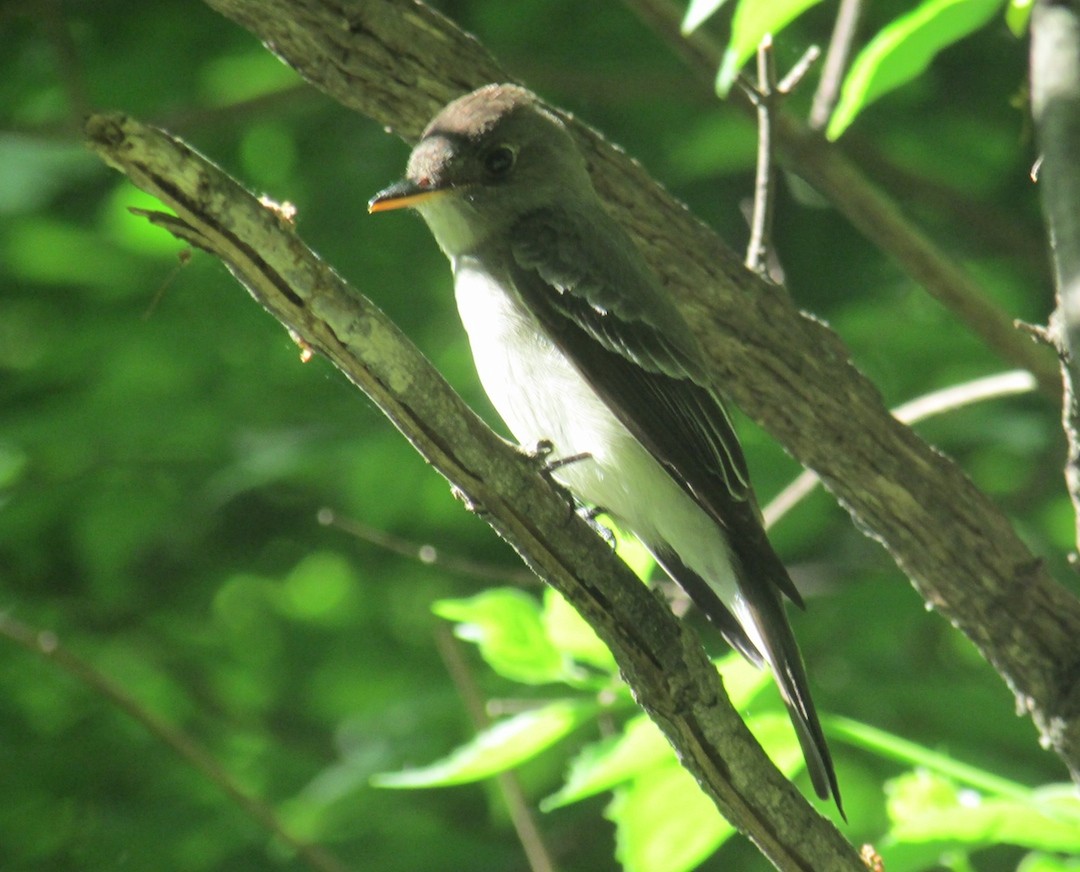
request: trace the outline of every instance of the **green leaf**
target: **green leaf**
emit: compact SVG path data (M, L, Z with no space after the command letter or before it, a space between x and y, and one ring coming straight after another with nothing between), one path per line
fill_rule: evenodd
M724 54L715 87L721 97L726 96L742 67L756 52L764 36L777 34L800 14L822 0L741 0L733 18L731 38Z
M1080 801L1069 787L1053 787L1031 792L1027 801L1010 798L985 798L974 790L960 788L950 780L925 770L895 778L888 786L887 810L893 823L889 838L898 842L948 841L974 846L1002 843L1049 851L1080 851Z
M844 132L862 110L881 97L920 75L939 52L986 24L1001 6L1004 0L926 0L913 11L895 20L878 33L856 58L843 84L839 101L827 129L827 138L834 141Z
M634 534L620 527L617 522L606 515L601 514L597 519L597 523L611 531L615 538L615 550L618 555L634 572L641 579L647 581L652 575L656 567L656 560Z
M535 599L516 589L502 588L486 591L467 599L439 600L431 608L439 616L457 623L455 634L461 638L476 643L484 660L499 674L512 680L528 684L541 684L567 680L574 675L573 664L556 649L549 638L542 619L540 605Z
M477 735L473 740L451 752L448 756L425 767L393 773L383 773L372 776L371 782L374 786L392 788L422 788L461 784L481 780L519 765L536 756L563 738L596 713L596 706L592 703L560 701L501 721Z
M1017 867L1016 872L1080 872L1080 858L1064 858L1041 853L1034 853L1026 856Z
M745 709L750 703L771 681L770 674L767 670L759 669L737 653L733 652L715 662L724 684L725 689L733 707L739 710Z
M629 719L621 734L588 746L573 760L564 786L540 804L544 811L573 803L618 786L639 776L658 765L667 765L674 760L673 752L665 737L647 716L642 715ZM767 672L754 667L738 654L731 654L721 660L718 665L728 694L736 710L745 708L770 680ZM771 735L772 728L763 715L749 721L752 730L761 729ZM787 745L798 745L788 727ZM786 718L780 717L781 726L787 723ZM768 738L772 744L777 745L776 739Z
M671 764L657 767L625 788L620 788L605 814L616 826L616 855L626 872L683 872L694 868L715 851L735 830L720 814L710 798L703 794L691 775L671 758Z
M617 673L617 665L613 656L604 642L598 637L593 629L567 601L564 597L552 588L546 588L541 618L544 629L552 645L564 655L607 673Z
M680 28L683 35L688 35L692 33L711 16L722 7L727 0L691 0L682 21Z
M621 734L588 746L573 760L564 787L542 801L541 808L545 811L570 804L614 788L645 773L662 763L669 763L674 759L671 747L654 723L644 714L628 720Z
M1022 38L1026 33L1034 3L1033 0L1010 0L1007 6L1005 16L1006 24L1015 37Z

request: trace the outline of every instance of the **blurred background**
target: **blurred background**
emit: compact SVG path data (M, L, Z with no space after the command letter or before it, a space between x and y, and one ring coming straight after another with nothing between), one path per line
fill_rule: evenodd
M527 869L499 796L486 784L421 791L377 790L369 776L438 759L474 733L459 686L448 675L446 622L431 613L432 601L473 595L495 583L518 584L539 597L509 549L458 501L369 401L320 359L301 365L299 349L212 258L182 246L127 210L154 204L82 147L78 128L86 111L119 109L179 134L257 193L295 204L301 237L400 324L471 404L503 431L478 386L453 303L448 267L420 220L410 215L367 216L368 197L402 174L408 146L305 85L245 31L192 0L38 0L0 5L0 566L0 608L8 618L49 634L153 713L202 743L245 789L263 798L299 836L328 845L349 868L395 870ZM209 781L92 687L7 639L0 642L0 869L307 869ZM832 498L817 491L777 525L772 537L810 603L794 620L820 710L860 720L1027 785L1066 780L1060 761L1043 751L1001 680L959 633L927 609L881 548L859 532ZM939 56L927 73L862 114L842 143L1012 318L1044 323L1053 303L1036 191L1028 175L1035 154L1024 100L1026 45L998 20ZM756 137L750 118L723 102L623 5L552 0L461 0L432 4L480 39L516 78L606 133L740 250L745 244ZM830 322L891 405L1007 368L831 209L780 186L775 246L797 305ZM919 432L958 462L1011 515L1024 538L1076 590L1065 564L1073 523L1059 472L1064 454L1056 407L1047 398L1026 395L965 408L918 425ZM563 870L615 870L613 828L603 817L610 795L538 816L545 839ZM886 825L882 784L902 767L833 742L856 841L873 839ZM799 473L798 465L749 420L737 421L763 503ZM503 581L405 555L317 520L324 508L407 545L477 562ZM836 9L827 2L800 18L776 43L782 70L828 37ZM574 746L560 747L532 761L519 777L532 804L559 787ZM471 647L454 649L485 698L544 696L491 674ZM703 869L767 869L751 846L733 839ZM1022 849L1003 845L979 852L966 869L1015 869ZM884 0L866 11L868 34L911 5ZM691 614L711 652L723 653L722 641ZM788 108L805 116L812 84ZM596 738L596 725L583 727L576 745Z

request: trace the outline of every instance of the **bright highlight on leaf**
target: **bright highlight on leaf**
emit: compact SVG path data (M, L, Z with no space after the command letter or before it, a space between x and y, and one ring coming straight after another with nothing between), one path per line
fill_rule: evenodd
M715 85L716 92L722 97L727 94L744 64L755 54L765 35L775 35L806 10L820 2L820 0L742 0L735 13L732 24L732 34L724 55Z
M924 71L938 53L986 24L1003 4L1003 0L926 0L913 11L895 20L876 35L855 60L843 84L839 101L827 129L827 138L834 141L847 129L861 111L882 96L914 79Z
M595 714L596 707L593 703L560 701L501 721L479 734L470 742L454 750L450 755L426 767L376 775L370 780L374 786L392 788L422 788L460 784L481 780L517 766L550 747Z
M1013 35L1021 39L1027 31L1034 0L1010 0L1006 9L1005 17L1006 23Z
M1068 785L1032 790L1026 800L981 795L975 791L962 789L952 781L924 770L904 775L889 783L887 808L893 823L889 838L897 842L958 842L970 848L999 843L1067 852L1080 851L1080 801Z
M691 0L681 24L681 31L684 36L692 33L711 16L722 7L727 0Z
M456 622L455 633L458 637L477 644L484 659L497 673L509 679L528 684L541 684L566 680L574 665L551 644L542 620L540 605L535 599L516 589L500 588L486 591L467 599L441 600L433 604L432 610L440 617Z

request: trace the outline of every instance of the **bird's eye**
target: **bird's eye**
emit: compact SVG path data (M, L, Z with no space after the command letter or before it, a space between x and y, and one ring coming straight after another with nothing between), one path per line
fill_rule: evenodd
M484 167L488 174L494 178L503 178L510 172L516 162L517 150L510 145L502 144L490 150L483 159Z

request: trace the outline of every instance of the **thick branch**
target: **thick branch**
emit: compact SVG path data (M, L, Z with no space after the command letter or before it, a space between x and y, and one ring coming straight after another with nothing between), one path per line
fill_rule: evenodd
M1032 112L1038 136L1041 156L1039 178L1043 209L1051 240L1057 292L1057 306L1050 331L1062 362L1063 394L1063 425L1069 447L1065 471L1066 482L1074 507L1077 547L1080 551L1080 403L1077 392L1080 388L1080 269L1080 93L1080 4L1044 2L1035 5L1031 23L1031 84Z
M847 348L821 322L800 313L786 294L757 280L722 241L649 178L642 168L590 129L571 119L602 197L636 240L658 276L677 298L711 354L715 377L741 408L764 425L799 460L814 470L865 530L882 542L928 603L961 629L1000 673L1015 694L1020 710L1030 713L1044 740L1065 762L1076 781L1080 775L1080 603L1058 584L1016 535L1005 515L950 462L889 415L873 385L851 365ZM415 0L375 0L346 6L329 0L206 0L260 36L272 49L333 98L412 139L439 105L465 90L507 77L474 41L460 33L453 25ZM819 167L822 146L787 147L789 160Z
M151 213L147 216L170 232L222 258L251 294L310 348L326 356L372 398L417 450L475 506L482 506L485 519L514 546L534 570L570 600L612 650L637 699L667 735L681 758L731 823L750 836L780 870L862 870L858 858L833 825L816 813L765 757L724 695L716 672L692 631L670 613L571 509L566 496L541 475L535 462L498 437L466 406L428 362L385 316L305 247L287 222L178 140L123 116L90 116L86 130L91 147L140 187L166 203L178 216Z

